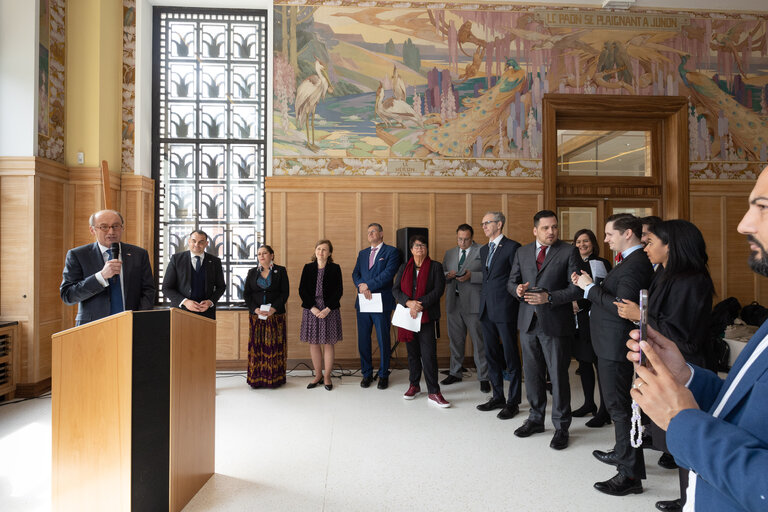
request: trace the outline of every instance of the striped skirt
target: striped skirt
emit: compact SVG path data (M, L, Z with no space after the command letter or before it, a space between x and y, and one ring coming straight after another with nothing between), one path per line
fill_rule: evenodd
M250 334L248 348L248 364L247 383L254 388L274 388L278 387L286 382L286 331L285 314L274 314L265 320L259 320L257 315L251 314L249 318L250 324Z

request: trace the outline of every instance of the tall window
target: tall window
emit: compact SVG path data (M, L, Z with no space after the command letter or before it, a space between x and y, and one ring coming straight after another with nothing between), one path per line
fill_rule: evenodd
M266 173L267 39L267 11L160 8L154 8L153 62L153 175L157 184L157 250L156 272L161 282L171 254L184 250L188 234L195 229L203 229L211 237L208 251L222 259L228 288L220 304L241 302L244 279L255 258L256 249L264 241L264 178Z

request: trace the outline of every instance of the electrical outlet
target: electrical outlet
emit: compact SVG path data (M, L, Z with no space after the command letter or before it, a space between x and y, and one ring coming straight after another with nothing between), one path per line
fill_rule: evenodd
M82 152L78 152L77 155L77 163L80 165L84 164L84 153Z

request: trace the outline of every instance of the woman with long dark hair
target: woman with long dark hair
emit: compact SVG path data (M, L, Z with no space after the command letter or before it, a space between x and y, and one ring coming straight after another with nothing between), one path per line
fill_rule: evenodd
M594 392L596 380L596 369L597 359L591 341L589 317L591 302L587 299L582 298L573 303L578 325L572 355L580 363L578 368L585 399L584 404L572 412L573 417L582 417L591 413L595 416L586 422L586 426L596 428L607 424L611 421L602 399L602 393L600 389L600 406L595 405ZM581 229L574 235L574 245L578 248L580 256L586 264L587 272L592 276L591 262L595 261L604 265L606 274L612 267L609 261L599 256L599 246L595 234L589 229Z
M655 330L675 342L687 362L705 367L706 353L714 287L707 265L708 259L705 242L699 229L693 224L684 220L668 220L649 227L649 232L645 249L651 263L658 266L648 292L648 322ZM666 451L665 432L652 424L651 429L654 447L665 452L659 460L659 466L675 468L674 459ZM681 510L683 506L688 472L680 469L681 498L677 500L657 502L657 509L668 511ZM640 321L640 312L637 303L625 300L616 303L619 315L633 321Z

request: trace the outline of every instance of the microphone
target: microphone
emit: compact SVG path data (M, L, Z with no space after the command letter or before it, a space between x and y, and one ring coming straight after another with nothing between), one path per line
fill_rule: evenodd
M120 244L118 243L112 243L110 247L111 254L113 260L119 259L120 248Z

